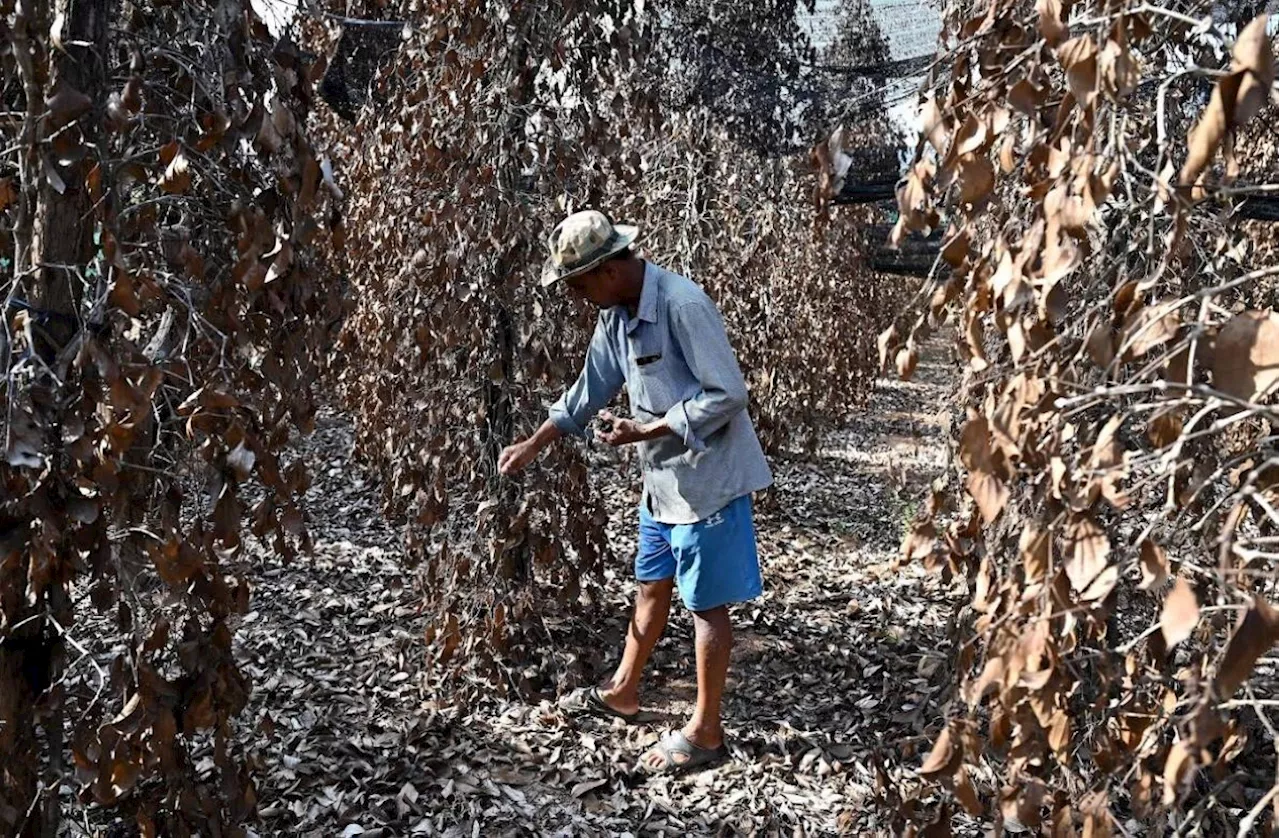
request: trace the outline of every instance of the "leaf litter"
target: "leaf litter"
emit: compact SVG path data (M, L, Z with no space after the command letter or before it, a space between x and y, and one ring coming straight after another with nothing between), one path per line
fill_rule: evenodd
M762 599L736 608L734 661L724 706L731 761L686 778L643 778L633 770L638 757L667 730L684 724L696 695L691 621L679 604L651 662L642 699L656 721L629 727L618 721L567 718L551 696L526 702L511 691L464 707L440 700L425 670L417 577L402 555L398 528L379 514L381 489L352 459L352 430L344 418L329 414L304 445L315 477L307 502L315 556L289 563L259 547L252 608L236 631L238 653L255 686L242 734L256 769L261 835L775 835L890 834L894 811L877 784L877 757L895 782L910 782L942 726L942 704L949 699L951 597L939 578L914 564L897 567L897 547L914 514L914 499L946 462L945 431L949 374L933 345L925 346L914 382L881 381L867 410L810 456L774 459L777 486L758 502L758 530L767 591ZM583 680L603 678L615 662L630 609L629 567L608 567L591 626L548 620L551 639L582 664ZM619 556L631 555L637 479L606 460L592 474L610 509L609 533Z

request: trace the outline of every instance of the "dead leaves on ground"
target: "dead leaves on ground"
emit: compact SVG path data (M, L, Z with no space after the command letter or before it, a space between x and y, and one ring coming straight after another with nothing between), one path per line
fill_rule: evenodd
M719 828L757 834L883 833L896 815L878 796L872 753L885 740L921 743L887 747L886 783L909 785L945 687L937 678L946 599L935 578L888 568L902 516L893 505L888 466L935 469L942 463L936 428L926 421L945 391L933 384L886 385L858 425L831 438L821 460L776 462L776 510L761 512L757 522L769 596L737 614L738 645L726 708L735 760L723 767L684 779L639 780L630 770L639 754L692 709L691 635L687 617L678 610L652 665L647 705L673 715L636 728L593 719L568 719L555 705L491 692L461 713L432 705L438 687L425 677L419 639L425 620L399 556L384 547L396 541L393 529L377 516L379 487L353 464L350 427L327 416L304 448L318 475L308 498L318 551L310 564L265 560L252 611L238 631L256 685L251 711L259 726L245 737L256 746L265 830L307 835L492 834L523 828L543 834L704 834ZM609 668L629 607L629 572L611 563L592 619L552 620L553 645L580 662L582 677L594 679ZM590 472L610 505L609 535L622 555L634 537L634 498L603 458ZM921 373L926 382L936 374L926 351Z

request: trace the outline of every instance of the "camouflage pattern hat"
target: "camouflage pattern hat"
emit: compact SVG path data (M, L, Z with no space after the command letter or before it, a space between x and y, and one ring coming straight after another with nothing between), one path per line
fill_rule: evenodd
M638 228L632 225L614 224L604 213L594 210L585 210L570 215L555 227L548 239L549 258L544 264L541 276L541 286L546 287L566 278L588 271L632 244L639 234Z

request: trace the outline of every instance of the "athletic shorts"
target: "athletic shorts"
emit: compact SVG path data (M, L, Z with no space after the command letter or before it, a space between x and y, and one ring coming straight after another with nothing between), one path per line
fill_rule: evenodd
M753 521L751 495L743 495L707 518L691 524L666 524L655 521L642 505L639 515L639 542L635 565L636 579L641 582L653 582L674 578L682 600L688 609L695 612L709 610L725 604L748 601L762 595L762 586Z

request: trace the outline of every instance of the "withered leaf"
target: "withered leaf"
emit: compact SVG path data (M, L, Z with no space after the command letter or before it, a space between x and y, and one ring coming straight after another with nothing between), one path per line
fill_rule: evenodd
M962 759L962 751L958 744L953 744L951 731L949 727L944 727L934 744L929 754L919 770L920 775L928 779L933 779L945 774L951 774L960 766Z
M1167 647L1171 648L1189 637L1199 622L1200 610L1194 592L1184 577L1179 577L1176 581L1174 587L1165 600L1160 617L1161 632Z
M1009 103L1016 109L1030 116L1036 116L1045 99L1045 92L1025 79L1016 83L1010 90L1008 96Z
M46 100L45 105L48 112L50 127L55 130L64 127L90 111L93 104L91 99L83 93L63 83L53 95Z
M1051 540L1049 533L1029 521L1024 527L1020 536L1019 551L1026 578L1029 583L1042 581L1048 572L1050 562Z
M921 118L923 133L940 156L946 152L949 141L949 130L934 96L929 96L921 108Z
M983 153L974 153L963 156L959 161L956 174L960 187L960 201L977 206L989 199L995 186L995 171L991 160Z
M1062 20L1062 5L1061 0L1037 0L1036 5L1040 31L1046 42L1051 47L1055 47L1063 41L1067 33L1067 29Z
M1129 318L1122 335L1121 345L1124 359L1128 360L1140 357L1152 349L1169 341L1176 335L1181 322L1178 312L1178 300L1161 300L1140 309Z
M1247 73L1241 81L1234 105L1234 125L1239 126L1251 121L1268 99L1270 90L1277 77L1277 66L1272 39L1267 33L1268 15L1264 13L1255 17L1240 34L1232 48L1233 68Z
M1183 410L1174 407L1160 410L1152 415L1147 424L1146 431L1147 438L1157 448L1164 448L1174 443L1182 433L1183 427Z
M1140 589L1147 590L1162 585L1167 576L1169 565L1166 553L1163 547L1144 537L1139 546L1139 559L1141 576Z
M184 153L178 151L168 165L160 181L161 189L170 194L183 194L191 187L191 179L190 164Z
M909 381L914 373L918 360L918 354L914 346L909 345L899 350L896 357L896 365L899 376L904 380Z
M580 782L574 785L571 791L571 797L575 798L579 798L607 783L607 778L600 778L598 779L588 780Z
M1115 565L1109 565L1103 569L1091 583L1081 592L1080 597L1081 602L1096 602L1105 599L1115 587L1119 580L1121 570Z
M1060 759L1068 758L1071 739L1071 723L1069 715L1060 710L1054 713L1049 731L1048 741L1051 748Z
M957 770L954 785L954 790L956 797L967 812L975 817L980 817L984 814L985 810L978 797L967 768L963 765Z
M1085 107L1092 102L1097 93L1097 48L1092 35L1082 35L1068 41L1060 46L1057 51L1058 58L1066 71L1069 84L1074 98Z
M1091 330L1086 341L1085 348L1092 361L1101 369L1109 368L1114 358L1115 351L1114 334L1109 324L1102 323Z
M1222 326L1216 338L1211 369L1215 388L1244 401L1255 401L1275 387L1280 377L1280 314L1274 311L1269 312L1250 310L1235 315Z
M932 521L924 521L913 526L902 544L902 554L904 559L909 560L925 558L932 551L937 535L936 529Z
M1248 678L1258 658L1276 645L1280 620L1275 609L1264 599L1258 596L1235 628L1222 659L1214 684L1216 694L1222 699L1229 699Z
M880 368L883 369L887 364L890 352L897 343L899 336L895 325L890 325L888 328L881 332L877 339L877 343L879 354L879 359Z
M1000 516L1001 511L1009 501L1009 491L1002 480L991 473L982 471L972 471L964 485L969 491L982 514L983 521L990 523Z
M1182 786L1188 775L1195 768L1195 762L1185 743L1180 741L1172 744L1166 759L1163 773L1164 787L1163 799L1166 806L1174 804L1180 795Z
M1092 517L1087 515L1080 515L1072 519L1067 528L1068 555L1064 567L1072 588L1076 592L1084 591L1106 566L1110 550L1110 543L1106 534Z

